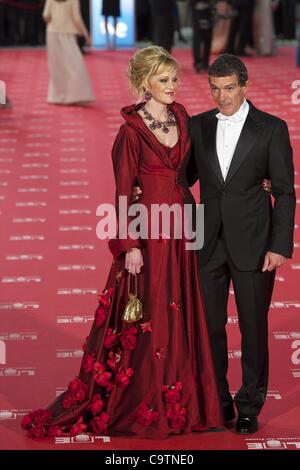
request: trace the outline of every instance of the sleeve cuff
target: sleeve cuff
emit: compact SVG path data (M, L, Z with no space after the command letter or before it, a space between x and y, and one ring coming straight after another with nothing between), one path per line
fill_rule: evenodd
M132 248L142 248L140 240L126 239L122 240L116 239L110 239L108 243L109 248L114 258L117 258Z

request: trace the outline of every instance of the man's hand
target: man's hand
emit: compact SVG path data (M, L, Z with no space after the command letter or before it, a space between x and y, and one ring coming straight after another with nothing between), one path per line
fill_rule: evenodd
M264 264L262 269L262 273L263 272L269 271L270 272L284 264L287 260L287 258L281 255L268 251L265 256Z
M139 274L143 265L143 257L140 249L138 248L133 248L127 252L125 258L125 269L127 269L130 274Z
M263 189L267 192L272 193L272 188L271 181L267 179L264 179L262 183L262 185Z
M136 186L134 186L133 191L133 200L135 201L139 199L139 195L143 194L142 193L142 189L141 191L140 187Z

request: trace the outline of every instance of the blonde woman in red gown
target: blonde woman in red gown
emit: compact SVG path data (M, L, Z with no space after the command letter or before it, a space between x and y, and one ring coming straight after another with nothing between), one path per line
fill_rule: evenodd
M71 380L66 391L47 408L34 411L24 418L22 425L33 437L73 435L84 432L113 435L160 439L175 434L188 433L194 430L205 430L222 426L221 412L207 330L197 263L196 251L188 251L185 247L186 240L159 233L158 239L114 239L109 243L114 259L104 293L100 295L93 325L84 346L84 355L78 376ZM185 180L185 172L191 144L188 129L188 116L183 106L174 101L177 84L178 63L163 48L151 46L138 51L130 61L129 76L131 84L147 100L121 110L124 121L113 145L112 156L116 185L116 197L125 196L132 202L133 187L137 184L144 192L139 202L150 208L151 204L196 204ZM143 305L144 315L141 321L133 324L126 324L122 318L128 299L128 279L134 273L138 280L138 296Z

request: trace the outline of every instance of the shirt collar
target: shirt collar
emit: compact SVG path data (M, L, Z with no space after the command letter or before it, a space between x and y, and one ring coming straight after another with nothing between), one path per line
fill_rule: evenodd
M225 115L220 112L216 115L217 119L222 121L241 122L245 120L247 116L249 109L249 104L245 98L243 103L240 107L237 112L230 116Z

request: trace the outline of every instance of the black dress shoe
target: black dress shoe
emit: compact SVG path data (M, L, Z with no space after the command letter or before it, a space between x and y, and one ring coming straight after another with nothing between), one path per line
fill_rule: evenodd
M255 433L258 429L258 421L256 416L243 415L239 415L237 420L236 427L236 432L240 434L251 434Z

